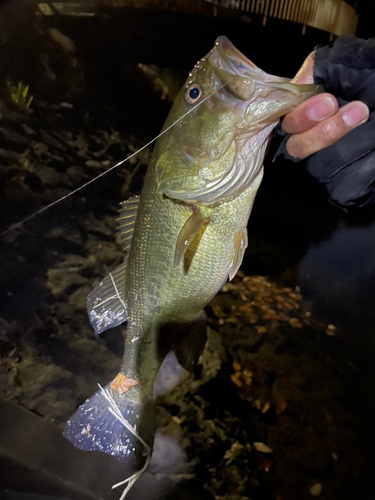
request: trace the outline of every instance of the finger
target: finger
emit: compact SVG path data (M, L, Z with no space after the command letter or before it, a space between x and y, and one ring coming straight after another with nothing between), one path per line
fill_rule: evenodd
M298 84L310 84L314 83L313 76L313 69L315 57L315 52L311 52L304 62L294 78L291 81L291 83Z
M338 104L336 99L333 95L326 93L323 94L315 95L300 105L285 116L282 122L282 129L286 132L292 134L298 134L307 131L323 120L335 114L338 109Z
M292 135L286 144L287 153L296 158L305 158L332 144L342 137L348 132L357 126L367 121L369 114L369 109L362 101L354 101L340 108L336 114L325 120L319 123L309 130L299 134Z

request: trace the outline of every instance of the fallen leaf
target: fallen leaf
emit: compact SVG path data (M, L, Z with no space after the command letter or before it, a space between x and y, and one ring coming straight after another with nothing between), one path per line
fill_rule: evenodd
M254 442L253 445L256 450L263 453L272 453L273 451L273 449L272 449L262 442Z
M231 374L230 378L233 383L238 387L242 387L242 383L240 379L241 375L241 372L237 372L233 374Z
M328 325L327 326L327 327L325 331L326 335L330 336L334 336L336 331L336 327L334 325L330 324Z
M278 415L283 412L286 408L287 407L287 403L280 391L279 384L277 380L276 380L272 388L272 392L274 400L276 407L276 414Z
M241 367L239 363L235 361L234 361L232 365L233 368L235 372L239 372L241 369Z
M310 494L313 496L320 496L322 492L322 484L318 483L317 483L312 486L311 486L310 490Z
M269 409L270 407L270 403L268 402L266 402L263 407L262 410L261 414L262 412L262 414L266 413Z

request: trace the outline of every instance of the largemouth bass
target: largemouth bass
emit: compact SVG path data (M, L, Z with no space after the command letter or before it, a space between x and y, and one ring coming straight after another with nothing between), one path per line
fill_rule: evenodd
M163 129L164 133L157 141L141 195L124 202L120 211L119 226L127 256L123 264L100 283L88 297L88 313L96 334L127 321L124 359L119 373L104 391L99 391L82 405L66 425L65 435L76 447L87 450L99 450L126 461L133 460L136 454L143 461L152 448L155 430L153 394L153 382L167 350L160 346L165 331L172 332L177 340L197 327L204 318L203 309L228 279L232 279L241 265L247 243L247 223L263 173L263 160L271 132L280 118L315 92L315 86L291 84L288 79L268 75L251 62L224 37L219 37L210 53L196 64L175 101Z

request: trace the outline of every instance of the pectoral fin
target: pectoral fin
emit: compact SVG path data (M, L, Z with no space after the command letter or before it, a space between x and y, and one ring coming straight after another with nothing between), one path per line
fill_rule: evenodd
M247 231L246 227L238 232L235 236L234 241L234 245L231 263L230 262L229 269L229 280L231 281L234 277L239 269L242 263L245 251L248 245Z
M193 213L185 223L177 239L174 260L174 267L177 267L183 258L187 249L192 241L194 237L203 225L209 223L210 219L206 217L202 217L198 207L193 207Z
M106 330L119 325L127 320L127 308L125 300L125 281L127 262L126 258L124 263L117 268L112 272L100 283L99 283L87 297L87 309L90 322L96 334L99 334Z

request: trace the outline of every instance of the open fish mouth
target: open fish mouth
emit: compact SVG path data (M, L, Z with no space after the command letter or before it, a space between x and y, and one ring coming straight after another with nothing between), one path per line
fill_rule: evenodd
M260 77L264 72L253 63L232 44L227 37L221 36L216 39L214 47L210 54L210 59L215 66L220 70L225 71L228 75L238 76L246 78L258 76Z
M295 95L299 95L304 92L311 92L313 88L317 89L317 86L307 85L294 85L290 83L290 79L276 76L268 74L259 68L243 54L224 36L221 36L216 39L215 45L209 55L209 61L214 71L227 88L236 98L247 101L253 97L255 93L259 96L265 97L271 92L275 90L282 90Z

